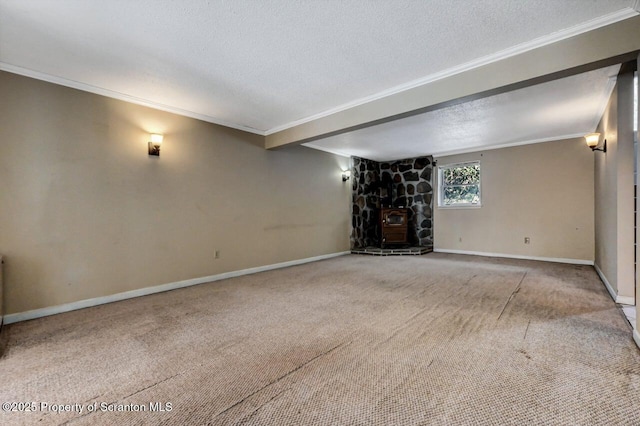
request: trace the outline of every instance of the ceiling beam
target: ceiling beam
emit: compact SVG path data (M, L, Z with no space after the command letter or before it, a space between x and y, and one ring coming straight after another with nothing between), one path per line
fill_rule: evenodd
M573 75L637 58L640 47L640 15L509 57L369 102L268 135L265 139L265 149L275 149L308 142L419 114L449 106Z

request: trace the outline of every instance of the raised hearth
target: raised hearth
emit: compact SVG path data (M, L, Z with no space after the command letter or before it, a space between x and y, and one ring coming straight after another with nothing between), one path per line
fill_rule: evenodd
M384 248L369 246L371 247L351 249L351 254L363 254L379 256L389 256L412 255L422 255L433 251L432 247L428 246L400 247L388 248Z

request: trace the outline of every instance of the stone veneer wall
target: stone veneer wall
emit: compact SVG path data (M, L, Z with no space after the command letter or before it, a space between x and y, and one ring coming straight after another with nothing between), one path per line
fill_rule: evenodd
M393 192L392 199L392 207L408 207L409 243L413 245L432 246L433 242L433 223L432 219L433 199L432 179L433 175L433 160L431 156L426 156L418 158L379 163L374 161L353 157L353 187L352 197L353 201L352 216L353 231L351 238L352 248L361 248L369 246L379 246L380 241L378 222L378 211L381 199L379 190L386 187L388 182L392 183Z
M413 245L428 246L433 245L432 232L432 215L433 199L432 176L432 156L413 159L400 160L392 163L381 163L381 180L386 180L388 174L394 183L393 207L408 207L409 242Z
M380 171L380 164L374 161L356 157L352 157L352 162L353 166L352 173L352 227L351 244L352 248L361 248L378 245L379 238L377 226L377 213L379 206L379 197L378 190Z

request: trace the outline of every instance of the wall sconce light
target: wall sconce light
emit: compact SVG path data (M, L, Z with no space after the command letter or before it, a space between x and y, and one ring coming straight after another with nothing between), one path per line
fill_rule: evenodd
M342 174L342 181L345 182L350 179L351 173L351 171L349 170L344 170Z
M158 156L160 155L160 149L163 139L163 135L159 134L151 134L150 136L150 140L148 143L149 155Z
M584 136L587 144L592 150L593 151L599 151L606 152L606 138L604 141L602 148L598 148L598 146L600 138L600 133L592 133Z

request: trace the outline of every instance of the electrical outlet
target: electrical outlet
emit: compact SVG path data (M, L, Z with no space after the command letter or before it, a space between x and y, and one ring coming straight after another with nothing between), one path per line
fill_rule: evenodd
M524 244L530 244L530 237L524 237Z
M219 250L215 250L214 255L214 259L219 259L220 257L220 252Z

